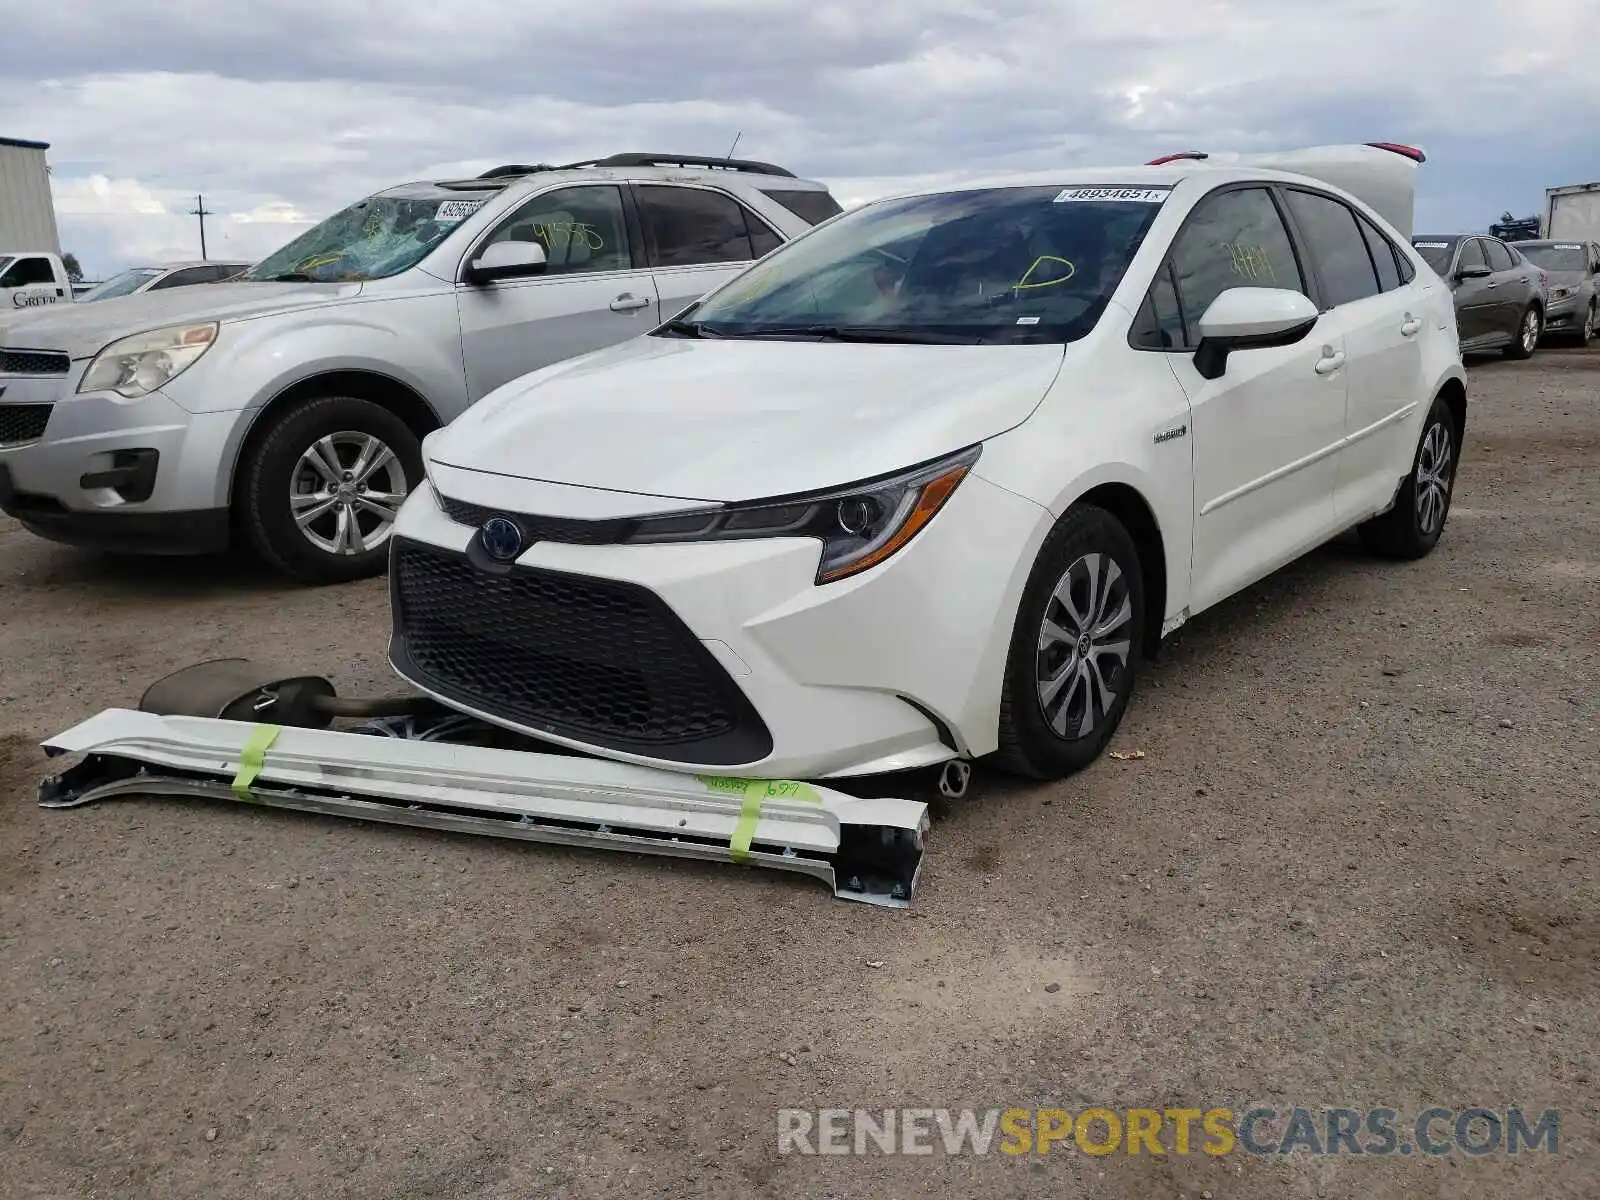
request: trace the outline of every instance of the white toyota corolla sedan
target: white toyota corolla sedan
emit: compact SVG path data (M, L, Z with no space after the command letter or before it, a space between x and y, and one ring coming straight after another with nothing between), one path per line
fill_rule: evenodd
M912 769L987 756L1025 777L1056 778L1091 763L1115 732L1144 660L1181 623L1352 526L1374 553L1405 559L1428 554L1445 527L1467 399L1450 292L1409 246L1417 150L1378 143L1253 157L1182 155L1140 167L1073 172L896 196L840 215L764 259L651 334L507 383L424 443L427 483L404 504L392 543L393 665L401 677L451 706L550 742L618 760L723 776L824 779Z

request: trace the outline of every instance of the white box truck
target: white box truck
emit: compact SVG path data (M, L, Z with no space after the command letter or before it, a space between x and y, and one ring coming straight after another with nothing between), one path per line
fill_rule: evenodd
M73 300L73 292L62 259L46 159L47 143L0 136L0 320L14 312Z
M1543 239L1582 242L1600 242L1600 181L1546 189L1546 202L1541 224L1541 235Z

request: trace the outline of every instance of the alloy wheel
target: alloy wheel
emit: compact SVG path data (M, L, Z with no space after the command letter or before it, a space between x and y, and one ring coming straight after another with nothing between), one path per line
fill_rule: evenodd
M1540 332L1540 320L1537 311L1533 309L1529 309L1525 316L1522 331L1522 349L1530 355L1536 347Z
M1418 527L1423 536L1430 537L1442 527L1448 502L1453 464L1452 434L1444 422L1436 422L1427 431L1419 453L1415 479L1415 499Z
M409 488L403 467L392 448L370 433L345 431L323 436L306 449L295 465L290 486L290 507L296 524L306 539L323 552L344 557L369 552L387 542Z
M1133 610L1127 580L1115 560L1103 553L1091 553L1077 559L1065 570L1048 601L1038 637L1036 679L1038 701L1047 723L1058 736L1071 740L1089 736L1114 706L1122 675L1127 670L1131 648Z

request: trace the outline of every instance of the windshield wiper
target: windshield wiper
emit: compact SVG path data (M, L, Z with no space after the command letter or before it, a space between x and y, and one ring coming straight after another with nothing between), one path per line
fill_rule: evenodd
M800 326L773 326L726 332L720 335L732 338L753 338L782 337L813 338L829 341L893 344L945 345L954 344L979 344L982 338L945 334L891 326L868 326L804 325Z
M702 323L680 319L670 321L659 327L656 332L671 335L691 338L720 337L725 335L708 330Z

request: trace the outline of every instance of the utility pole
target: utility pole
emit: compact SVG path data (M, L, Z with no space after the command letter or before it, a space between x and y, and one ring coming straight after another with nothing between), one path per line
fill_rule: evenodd
M189 215L194 215L198 217L200 238L201 256L203 261L207 259L207 255L205 231L205 216L215 214L204 208L203 195L197 195L197 207L189 211Z

